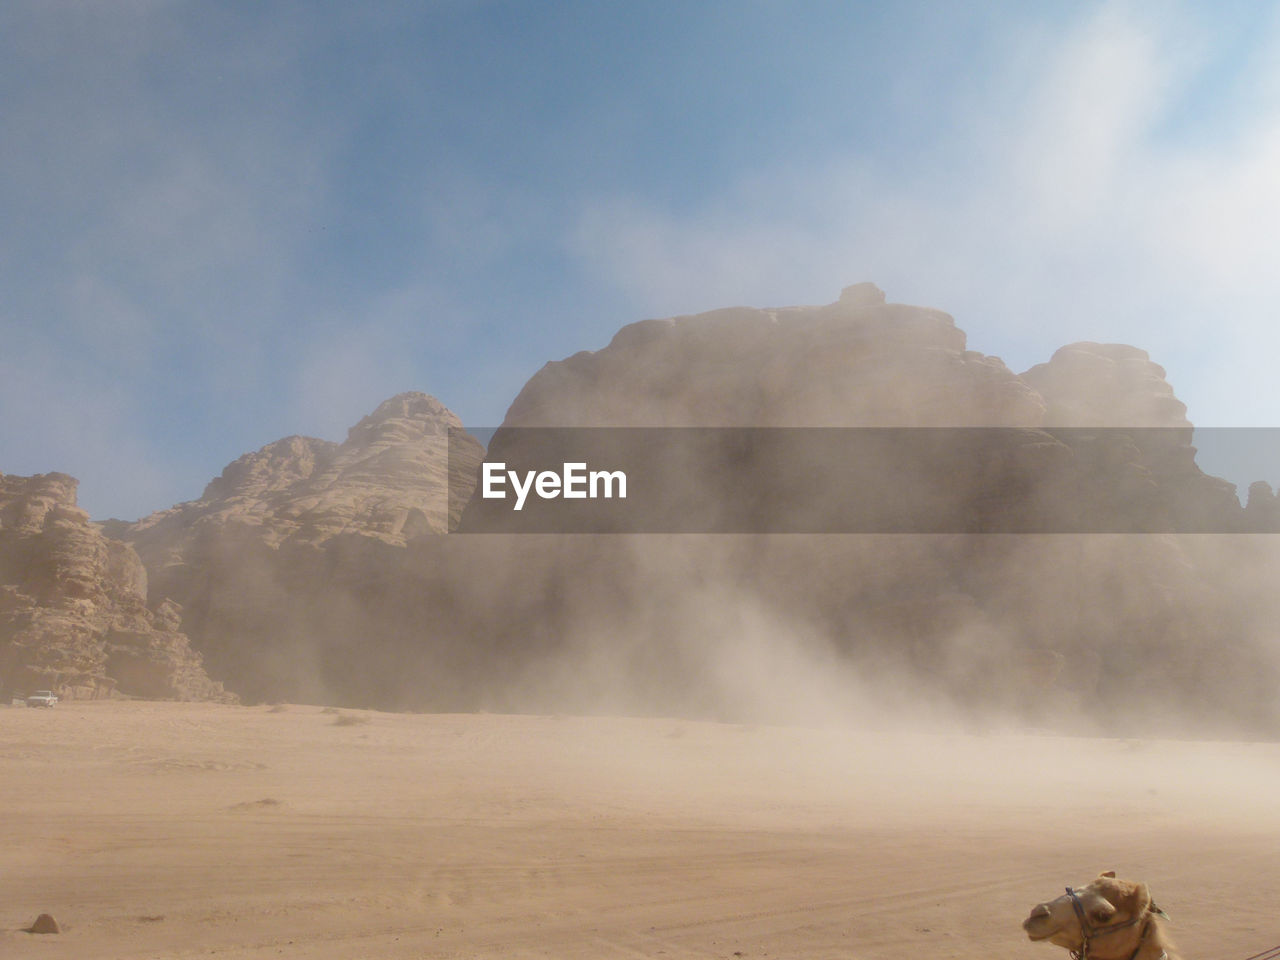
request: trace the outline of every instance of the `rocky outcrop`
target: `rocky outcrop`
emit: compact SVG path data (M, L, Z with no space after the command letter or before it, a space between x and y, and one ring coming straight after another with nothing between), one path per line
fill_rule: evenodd
M657 452L621 433L617 449L606 448L566 459L602 463L638 478L626 509L630 526L613 529L593 504L558 504L514 514L499 501L472 501L464 528L599 532L615 529L637 532L861 531L896 527L895 511L911 524L927 512L940 514L938 524L964 524L976 487L998 461L1012 465L1033 486L1057 469L1053 438L1014 430L999 436L924 435L911 427L1036 427L1044 421L1045 401L997 358L967 349L966 334L941 310L890 303L874 283L847 287L837 302L822 306L765 309L735 308L664 320L646 320L623 327L606 347L545 365L521 390L489 447L493 459L519 464L565 459L538 447L560 440L554 435L519 431L527 427L601 427L798 428L727 440L723 454L719 437L676 431L655 440L681 443L681 449ZM544 526L548 510L590 514L589 527ZM803 429L835 427L905 428L896 433L856 437ZM855 498L826 478L836 475L867 481ZM870 474L892 460L899 475L885 483ZM933 504L940 479L951 504L936 510ZM659 491L663 504L641 502L644 493ZM741 504L726 501L728 490L746 492ZM947 475L918 466L931 458ZM678 516L665 509L673 498L682 504ZM925 517L921 530L940 529ZM746 459L756 472L744 479Z
M483 455L482 447L465 433L458 418L436 399L423 393L405 393L389 399L349 430L347 440L341 444L307 437L291 436L236 459L209 483L200 499L181 504L118 529L148 555L149 564L177 562L204 530L240 529L244 535L271 547L288 542L318 544L341 535L356 534L400 546L418 537L447 531L449 520L450 429L455 431L454 467L469 475Z
M107 697L115 693L154 698L225 699L221 686L209 680L180 625L173 606L152 610L147 605L147 573L137 553L125 543L107 537L76 504L77 480L64 474L53 473L28 477L0 476L0 688L7 697L39 688L52 689L66 699Z
M1200 532L1245 530L1247 522L1229 482L1205 475L1196 465L1191 426L1162 369L1143 351L1125 345L1081 343L1061 348L1049 362L1016 376L999 358L968 350L964 333L941 310L888 303L877 286L865 283L846 288L837 302L823 306L768 309L735 308L673 319L641 321L623 328L606 347L545 365L520 392L490 446L491 459L541 468L554 461L592 459L641 478L640 492L658 491L663 504L627 503L626 526L608 527L595 505L559 503L514 515L501 501L472 502L464 530L802 532ZM561 449L571 435L519 430L527 427L677 427L902 428L841 434L799 429L732 438L719 453L716 438L674 431L640 449L633 436L622 436L615 450L603 434L579 435L598 445L593 458ZM750 486L741 508L725 497ZM662 508L676 498L685 516L672 516ZM560 517L583 516L585 527L569 526ZM674 453L658 444L681 443Z
M734 308L665 320L645 320L623 327L606 348L546 364L525 386L510 407L503 426L738 426L761 427L784 426L1026 426L1043 424L1045 408L1040 396L996 358L966 349L966 337L949 315L934 309L886 303L884 293L872 284L847 287L838 302L824 306L769 309Z
M386 401L351 428L342 444L294 435L238 458L207 486L201 498L111 530L134 545L146 562L151 577L150 594L155 603L172 600L214 675L248 700L304 700L381 705L409 705L392 693L405 664L422 659L415 647L444 604L418 608L419 602L440 595L440 585L412 583L404 597L392 585L404 582L406 558L433 551L449 525L450 470L455 488L468 494L484 450L449 409L426 393L403 393ZM414 678L409 683L415 694L432 685Z
M1151 361L1146 351L1128 345L1079 342L1059 348L1049 361L1035 366L1021 374L1021 379L1038 393L1045 403L1044 425L1067 427L1135 427L1181 429L1190 432L1192 425L1186 417L1186 407L1174 394L1163 367Z
M1247 526L1251 531L1270 532L1275 533L1280 532L1280 497L1266 481L1257 481L1249 485L1245 510L1248 521Z
M1026 370L1020 377L1040 394L1046 405L1044 424L1050 427L1085 428L1137 428L1093 442L1086 454L1092 458L1091 467L1096 471L1108 459L1121 461L1127 474L1121 481L1136 489L1149 488L1149 509L1179 519L1179 527L1190 532L1243 532L1253 529L1252 516L1242 514L1233 483L1204 474L1197 466L1192 427L1185 405L1176 397L1163 367L1151 361L1147 352L1129 345L1080 342L1059 348L1049 361Z

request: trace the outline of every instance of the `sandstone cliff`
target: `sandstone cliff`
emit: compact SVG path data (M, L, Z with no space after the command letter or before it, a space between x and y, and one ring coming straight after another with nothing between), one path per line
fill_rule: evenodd
M439 582L403 586L406 559L430 552L449 524L450 469L455 470L454 488L468 492L484 449L462 429L459 419L434 397L421 393L403 393L384 402L352 428L342 444L295 435L238 458L207 486L201 498L111 529L136 547L150 569L152 600L172 599L181 605L184 626L204 654L212 674L249 700L305 700L383 705L407 705L394 691L407 663L422 663L426 626L445 615ZM411 674L406 684L418 699L442 678L419 679Z
M1059 348L1049 361L1035 366L1021 374L1021 379L1038 393L1044 404L1044 424L1050 426L1079 427L1141 427L1192 430L1185 405L1177 399L1162 367L1152 361L1146 351L1128 345L1079 342Z
M403 393L388 400L350 429L344 443L295 436L276 441L229 464L207 487L199 500L183 503L119 529L145 549L158 544L163 551L180 554L202 529L241 528L269 547L288 542L318 544L351 532L401 546L414 538L448 530L449 430L462 431L461 421L436 399L423 393ZM479 462L483 449L463 433L464 468Z
M61 473L24 477L0 475L0 693L16 696L37 688L53 689L65 698L96 698L118 693L145 697L191 699L224 698L221 686L209 680L179 625L180 613L171 602L147 607L147 573L134 549L105 535L76 504L76 480Z
M1160 488L1161 510L1182 519L1182 527L1190 531L1268 532L1272 528L1263 517L1242 513L1233 483L1204 474L1196 464L1192 424L1186 417L1187 410L1167 381L1165 369L1151 361L1147 352L1128 345L1083 342L1061 347L1047 363L1039 364L1021 374L1021 379L1037 391L1046 404L1044 426L1080 428L1139 428L1125 433L1122 440L1131 447L1126 457L1131 483ZM1095 457L1111 455L1102 444L1093 451Z

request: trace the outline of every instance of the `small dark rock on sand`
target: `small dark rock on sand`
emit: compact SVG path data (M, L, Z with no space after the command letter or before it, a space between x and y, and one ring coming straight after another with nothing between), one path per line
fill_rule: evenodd
M41 913L30 927L25 931L32 934L56 934L60 933L60 927L54 918L49 913Z

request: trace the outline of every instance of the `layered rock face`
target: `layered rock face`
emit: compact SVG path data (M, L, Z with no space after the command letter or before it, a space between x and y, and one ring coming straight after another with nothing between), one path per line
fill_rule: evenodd
M67 475L53 473L28 477L0 476L0 690L5 696L20 695L35 689L52 689L64 698L99 698L116 693L155 698L216 699L227 697L220 685L210 681L179 625L179 612L171 602L148 608L146 570L133 548L104 534L76 504L77 481Z
M172 598L181 605L184 626L207 657L211 672L248 699L402 704L392 692L402 663L420 661L418 626L436 616L431 610L405 612L399 608L440 592L436 586L414 586L406 599L395 592L406 556L429 552L449 524L450 430L454 431L452 467L457 473L455 486L467 491L484 451L450 410L426 393L407 393L392 397L350 429L343 444L295 435L238 458L208 485L201 498L111 530L134 545L150 569L152 599Z
M1080 342L1059 348L1049 361L1035 366L1021 374L1021 379L1038 393L1044 404L1044 425L1067 427L1126 427L1169 428L1191 432L1192 425L1186 416L1186 407L1174 394L1163 367L1151 361L1146 351L1127 345Z
M1231 482L1205 475L1196 464L1193 431L1185 406L1175 395L1163 367L1151 361L1147 352L1127 345L1080 342L1060 348L1047 363L1037 365L1021 374L1021 379L1037 391L1046 404L1044 426L1079 428L1136 428L1122 438L1131 448L1123 455L1131 486L1159 487L1159 507L1164 513L1181 518L1181 527L1193 531L1269 532L1278 529L1266 516L1243 513ZM1110 452L1099 446L1094 455L1103 457Z
M155 545L180 554L202 529L241 528L269 547L287 542L320 544L339 535L355 533L400 546L419 536L446 532L449 521L449 431L463 429L457 417L436 399L424 393L407 393L391 398L349 430L347 440L340 444L308 437L290 436L237 459L207 486L201 498L152 515L121 530L145 550ZM484 454L481 446L463 435L454 456L464 468L473 467Z

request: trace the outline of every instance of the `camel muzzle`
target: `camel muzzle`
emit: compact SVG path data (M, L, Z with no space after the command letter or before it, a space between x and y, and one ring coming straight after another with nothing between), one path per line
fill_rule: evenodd
M1033 908L1030 914L1022 925L1024 930L1032 941L1046 940L1056 932L1056 927L1052 927L1050 923L1052 912L1048 904L1042 903Z

